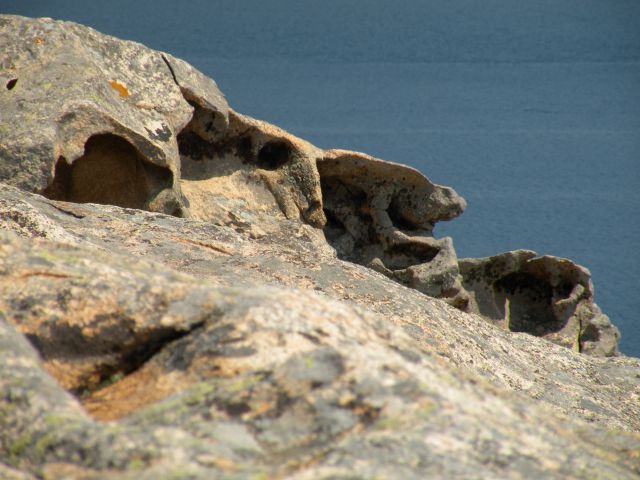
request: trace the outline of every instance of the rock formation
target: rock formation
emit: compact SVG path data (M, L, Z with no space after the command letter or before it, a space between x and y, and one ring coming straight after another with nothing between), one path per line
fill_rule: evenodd
M409 167L382 161L360 153L332 150L325 153L318 163L325 209L330 220L325 230L327 240L336 250L340 258L366 265L404 284L431 296L445 298L453 305L466 308L467 298L461 288L456 255L450 238L437 240L431 235L436 221L453 219L464 211L466 203L453 189L433 184L420 173Z
M132 42L124 42L72 23L59 24L50 20L33 21L5 16L0 22L0 38L3 93L0 156L0 177L24 189L40 192L51 198L70 201L104 203L176 214L180 211L179 156L175 137L191 119L195 106L215 113L215 127L219 128L227 122L227 104L215 83L182 61Z
M492 320L497 325L508 330L525 332L546 338L554 342L584 353L601 356L616 355L620 334L593 301L593 287L589 271L568 260L550 256L537 257L535 252L521 250L481 259L463 259L459 263L464 286L472 295L469 310Z
M466 204L451 188L434 185L416 170L353 152L324 151L273 126L232 111L214 82L175 57L71 23L0 15L0 317L0 477L29 479L284 478L636 478L640 472L640 360L615 355L618 333L594 303L589 271L566 260L519 251L484 259L457 259L451 238L434 239L433 223L460 215Z

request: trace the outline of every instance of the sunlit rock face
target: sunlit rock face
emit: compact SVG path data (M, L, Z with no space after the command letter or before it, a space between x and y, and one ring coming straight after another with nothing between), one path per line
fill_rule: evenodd
M228 121L227 103L214 82L182 61L132 42L122 41L72 23L42 19L35 22L26 18L5 16L0 21L1 70L0 81L4 90L0 99L2 121L0 125L0 179L24 189L42 193L48 197L67 201L104 203L181 215L185 209L179 186L180 164L176 136L191 119L195 105L212 113L216 118L216 128L222 128Z
M524 259L525 270L506 271L501 279L485 278L469 259L459 266L452 238L433 238L434 223L453 219L464 211L466 203L452 188L436 185L415 169L346 150L324 151L268 123L232 111L214 82L181 60L133 42L121 41L76 24L5 16L2 21L4 93L0 100L3 118L0 148L0 180L56 200L114 205L221 223L237 222L241 215L270 213L260 225L253 221L254 235L271 230L275 218L299 220L318 230L341 259L365 265L407 286L466 311L479 313L508 329L527 332L594 355L615 355L619 334L594 303L590 281L542 279L547 274L532 275L527 271L544 260L530 261L516 251L506 256ZM500 293L495 299L492 292L516 288L545 299L535 301ZM564 292L569 285L582 287L581 291ZM463 283L459 268L469 270ZM473 291L471 302L466 288Z
M312 226L321 229L326 221L323 211L319 176L315 163L316 157L322 152L318 148L270 124L230 111L228 128L207 133L206 125L213 121L205 111L197 109L195 116L178 137L178 146L181 156L183 189L191 207L191 213L195 218L214 221L219 220L222 214L216 199L223 198L247 211L266 212L292 219L299 219Z
M466 203L452 188L435 185L416 170L355 152L320 149L272 125L232 111L213 81L175 57L71 23L0 16L0 433L0 478L154 479L159 478L458 478L637 478L640 468L639 360L615 355L619 333L594 303L589 271L569 261L521 250L483 259L457 259L452 238L434 239L433 225L461 215Z

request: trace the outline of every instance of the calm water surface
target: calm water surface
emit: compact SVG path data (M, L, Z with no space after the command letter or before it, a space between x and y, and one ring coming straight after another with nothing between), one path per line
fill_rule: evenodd
M289 0L108 1L0 0L0 12L69 19L179 55L216 80L236 110L274 123L325 148L350 148L416 167L437 183L453 186L470 204L462 217L437 227L436 234L453 236L458 256L484 256L519 248L570 258L593 271L597 302L623 332L622 352L640 357L640 37L640 2L629 0L532 0L527 2L458 0L419 1Z

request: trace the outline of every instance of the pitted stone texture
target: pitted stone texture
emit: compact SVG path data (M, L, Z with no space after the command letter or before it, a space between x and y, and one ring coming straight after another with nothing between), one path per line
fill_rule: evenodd
M0 179L30 191L45 192L48 196L62 200L90 201L180 214L183 207L178 184L180 169L176 136L192 118L193 109L181 91L189 93L188 100L226 118L226 102L214 83L184 63L133 42L122 41L70 22L2 15L0 21Z
M466 295L460 284L456 254L450 237L438 240L431 235L436 221L449 220L461 214L467 204L453 189L433 184L423 175L413 168L376 159L364 154L340 150L331 150L324 153L318 164L323 191L324 208L328 218L325 234L329 243L335 247L340 258L366 265L406 285L432 296L445 299L459 308L466 308Z
M476 259L461 259L459 263L464 286L470 294L469 310L487 317L497 325L507 330L524 332L543 337L558 344L595 356L616 356L620 333L593 301L593 288L590 271L566 259L550 256L538 257L534 251L518 250L491 257Z
M316 159L322 152L316 147L272 125L231 111L229 117L229 126L222 136L213 133L208 136L202 125L208 123L197 116L179 136L179 141L183 170L182 187L191 207L191 214L196 218L217 222L220 218L228 215L228 211L219 212L219 198L240 202L244 211L268 212L272 215L301 220L317 228L322 228L326 221L323 211L319 176L316 166Z
M108 204L198 218L222 225L248 225L254 238L278 231L277 219L301 220L323 232L341 258L366 265L397 281L466 310L469 300L459 275L457 258L451 239L432 238L434 222L451 219L463 212L466 203L451 188L435 185L413 168L378 160L364 154L340 150L324 151L271 125L231 111L216 83L183 61L132 42L121 41L76 24L45 19L34 20L0 15L1 78L0 99L0 179L57 200ZM572 325L578 323L580 351L597 355L615 354L619 333L593 302L574 300L585 292L577 291L546 309L529 302L516 302L519 308L529 305L533 310L510 315L514 330L543 331L546 337L571 347ZM561 333L517 325L518 320L527 317L554 318L567 322ZM318 246L320 234L307 232ZM4 215L21 215L16 209ZM20 228L39 228L34 223ZM185 177L180 183L181 167Z
M362 153L343 150L327 150L318 162L318 167L323 180L335 181L352 189L354 195L361 193L368 197L372 208L386 212L389 220L380 219L380 229L395 221L400 226L430 232L436 222L455 218L465 210L466 202L451 188L433 184L420 172L410 167L377 159ZM387 235L388 241L393 242L393 233Z

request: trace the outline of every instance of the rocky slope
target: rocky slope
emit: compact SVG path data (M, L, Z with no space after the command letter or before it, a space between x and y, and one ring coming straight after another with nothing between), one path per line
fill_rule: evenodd
M354 152L324 151L273 126L232 111L213 81L174 57L70 23L2 16L0 20L0 229L0 476L10 478L511 478L636 478L640 471L640 360L616 355L618 332L595 305L588 271L566 260L520 251L483 259L457 259L451 238L433 238L433 223L462 214L466 203L451 188L435 185L417 171Z

